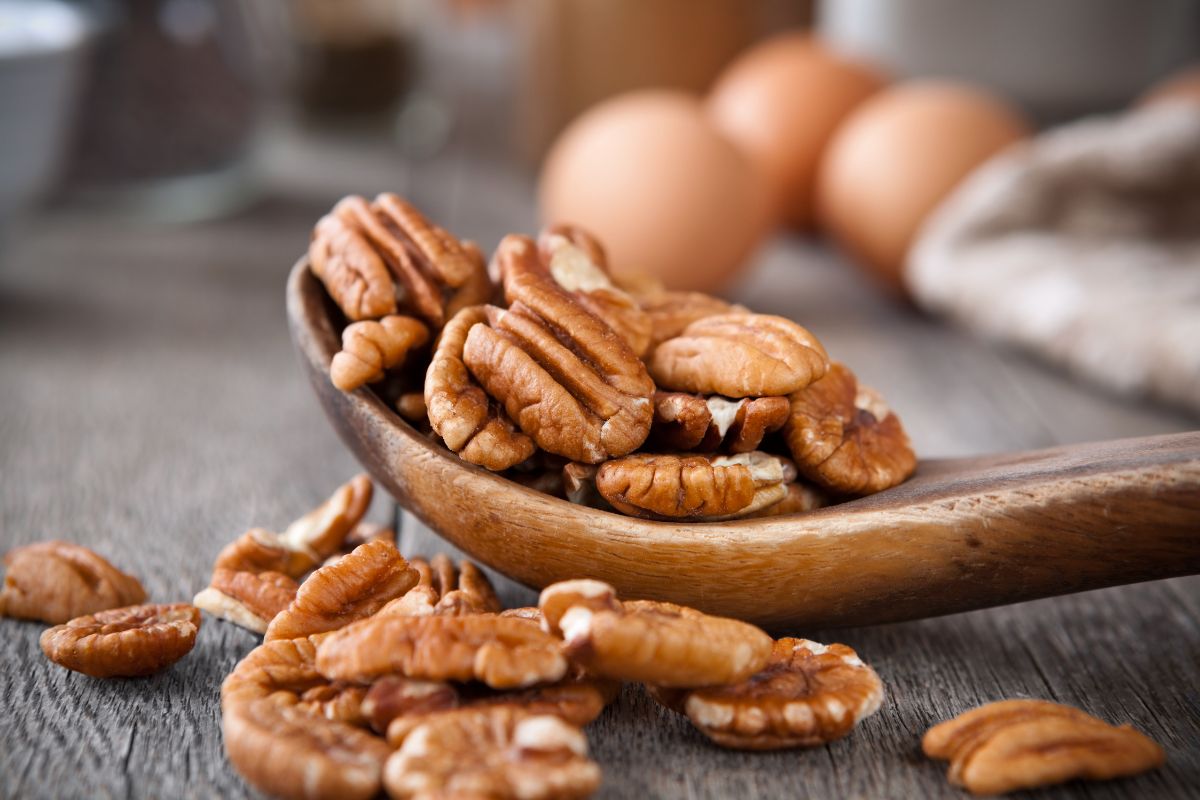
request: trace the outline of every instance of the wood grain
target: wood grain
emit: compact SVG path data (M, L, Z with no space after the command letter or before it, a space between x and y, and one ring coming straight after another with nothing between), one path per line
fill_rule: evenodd
M390 189L407 194L436 219L491 246L507 231L533 229L532 188L520 173L455 155L418 165L396 159L392 144L320 147L286 139L269 149L277 195L243 218L188 228L146 228L60 212L16 230L0 260L0 550L53 535L89 544L141 578L155 601L184 600L203 587L220 546L252 525L281 528L359 469L324 417L294 358L281 298L289 260L316 217L343 191ZM1038 800L1194 797L1200 781L1200 579L1186 578L1114 588L922 621L842 630L804 626L787 632L850 644L875 666L888 687L884 707L852 736L827 747L773 755L720 751L633 686L587 731L593 752L605 771L599 798L965 797L944 781L944 767L919 756L919 737L929 725L981 702L1018 695L1071 703L1113 722L1130 722L1166 746L1169 762L1160 772L1106 784L1074 784L1037 793ZM993 349L888 302L836 256L800 240L778 240L767 247L733 299L802 320L899 408L922 454L959 456L1187 430L1197 421L1164 409L1113 399L1013 353ZM222 751L217 702L219 682L258 637L206 617L194 652L162 676L145 680L99 681L58 669L40 655L37 624L0 620L0 798L258 798L230 767ZM449 546L410 517L403 532L406 552L434 552ZM530 591L500 580L501 597L509 604L528 603ZM386 522L393 509L381 496L373 518Z
M294 268L288 286L289 321L302 361L334 427L376 479L421 520L469 554L518 581L539 588L559 580L588 576L612 583L623 595L668 600L771 627L878 623L953 612L1112 585L1200 572L1200 432L1055 448L1037 452L922 462L914 478L893 490L803 515L716 523L655 523L576 505L528 489L465 462L409 426L367 388L344 394L329 382L329 363L340 347L324 289L301 260Z

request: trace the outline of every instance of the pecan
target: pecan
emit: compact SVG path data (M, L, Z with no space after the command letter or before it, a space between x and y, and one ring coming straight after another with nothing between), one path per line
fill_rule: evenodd
M651 331L650 351L661 343L680 335L689 325L703 318L733 313L750 313L743 306L735 305L703 293L682 291L655 291L639 296L640 305L650 319Z
M329 683L310 688L299 695L295 707L326 719L358 726L367 726L367 720L363 712L363 706L367 692L367 687L338 683Z
M566 662L559 650L556 640L525 620L492 616L401 616L385 615L363 620L333 633L319 647L317 663L319 671L329 679L366 683L384 675L398 673L414 679L440 681L448 680L463 681L478 680L498 689L519 688L560 680L566 672Z
M1134 775L1162 765L1166 761L1162 747L1128 725L1114 726L1074 708L1040 700L1006 700L981 706L931 728L925 735L921 746L928 757L950 761L947 780L976 794L997 794L1080 779L1101 780Z
M459 311L442 330L427 372L424 397L431 426L449 448L465 460L494 471L506 469L530 457L535 451L534 441L523 433L515 431L507 415L496 407L471 376L463 361L464 344L471 329L485 321L486 313L482 306L472 306Z
M651 518L716 520L751 514L782 500L787 494L786 484L795 478L795 469L786 459L756 451L728 456L638 454L607 462L600 467L596 477L596 486L602 496L615 508L623 513Z
M330 367L331 382L341 391L350 392L366 384L380 380L386 371L402 364L410 352L424 345L429 339L429 329L416 318L400 315L388 315L378 321L366 320L351 323L342 331L342 349L334 355Z
M354 621L374 614L390 601L401 596L417 584L418 576L392 543L380 540L363 544L335 563L316 570L299 588L294 600L272 620L266 631L265 640L289 639L341 628Z
M82 546L62 541L48 541L15 548L5 555L6 574L3 588L0 592L0 616L37 620L52 624L59 624L86 614L144 602L146 594L137 578L118 570L100 555Z
M542 614L539 608L535 607L519 607L502 610L499 614L500 617L509 617L523 619L540 624L543 618Z
M423 391L403 392L398 398L395 403L397 411L402 418L411 423L418 426L428 423L428 412Z
M445 615L479 614L498 613L502 607L489 580L481 570L469 561L462 561L457 572L457 579L453 588L443 588L440 598L433 613Z
M401 717L424 721L431 715L457 708L459 704L459 692L453 685L444 682L416 680L397 675L389 675L376 680L367 692L362 705L363 714L376 732L385 733L393 721ZM399 742L388 741L394 748Z
M468 714L454 714L437 717L415 729L385 764L384 782L391 798L487 797L496 800L541 800L580 798L590 795L600 784L600 769L587 756L586 740L580 730L553 716L531 716L504 706Z
M736 620L707 615L690 608L650 601L618 601L612 588L598 582L588 582L580 591L580 582L572 581L567 586L553 585L544 590L539 602L548 629L561 629L568 656L592 675L680 688L730 684L747 679L765 666L772 652L773 640L758 628ZM580 599L571 603L572 594Z
M787 638L776 640L768 666L744 681L728 686L677 692L664 703L686 714L699 730L719 745L740 749L759 750L816 746L844 737L860 721L878 710L883 698L883 686L877 675L851 648L838 644L826 646L809 640Z
M789 416L789 400L785 397L746 398L731 400L718 396L705 398L692 394L658 391L654 396L655 409L651 437L665 449L710 452L720 449L733 453L749 452L758 448L764 436L783 427Z
M225 706L221 717L226 753L240 774L255 787L270 795L289 798L367 800L380 792L382 768L390 750L383 740L351 725L327 719L301 707L264 700Z
M817 509L827 505L829 499L819 489L798 481L787 485L787 492L782 500L744 516L756 518L779 516L803 513Z
M363 544L373 541L385 541L395 545L397 541L396 531L390 527L370 522L360 522L344 539L342 545L343 551L348 553Z
M595 482L599 467L593 464L581 464L577 462L570 462L562 468L562 483L566 499L575 504L595 507L610 508L607 502L598 492Z
M64 667L96 678L146 676L166 669L191 651L201 622L199 611L188 603L165 605L139 605L106 610L80 617L48 629L40 637L40 647L50 660Z
M842 364L834 362L826 376L806 388L792 394L790 415L784 434L799 471L808 479L829 490L847 494L869 494L897 485L911 475L916 465L915 455L899 419L873 390L860 386L854 374Z
M606 257L601 245L591 234L576 226L559 224L550 226L543 230L538 239L540 256L556 283L575 298L583 307L604 322L626 342L635 355L642 357L649 348L652 332L650 319L633 296L616 285L608 274Z
M428 616L433 614L440 598L432 586L425 584L418 584L403 595L389 602L378 611L374 616L387 616L391 615L404 616Z
M217 557L214 568L248 572L275 571L297 579L340 550L346 537L355 527L368 509L373 492L373 485L365 475L359 475L340 487L321 505L295 521L281 535L262 529L253 529L225 547Z
M309 250L310 268L348 319L355 320L378 318L395 312L397 308L394 282L388 268L367 239L353 222L352 206L364 201L359 198L346 198L337 205L333 211L320 219L313 230Z
M487 307L488 324L471 327L463 349L463 361L488 393L503 403L509 417L543 449L576 461L592 464L633 451L645 440L651 424L653 384L643 365L621 338L556 284L540 261L534 243L526 237L509 235L502 241L495 257L504 266L505 295L510 304L509 310Z
M194 597L193 603L197 608L257 633L261 634L266 631L271 620L294 600L298 587L294 579L281 573L269 571L259 573L224 569L215 569L211 578L209 586Z
M803 388L824 375L830 366L825 350L815 336L799 325L782 317L744 313L732 313L702 318L692 323L678 336L662 343L654 351L648 363L650 372L661 389L707 394L717 394L732 398L786 395Z

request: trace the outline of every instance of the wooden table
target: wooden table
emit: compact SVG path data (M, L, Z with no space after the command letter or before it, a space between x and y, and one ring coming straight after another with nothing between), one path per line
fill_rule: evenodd
M184 228L136 226L77 211L52 214L15 232L0 260L0 549L54 536L87 543L142 579L156 601L186 600L203 587L219 547L252 525L278 528L316 503L357 468L324 419L294 360L284 320L283 281L315 218L342 192L403 191L455 231L493 246L505 231L533 229L532 186L519 172L457 151L420 167L407 167L384 146L293 139L278 140L267 158L268 194L259 207L233 220ZM813 750L751 755L717 749L633 686L588 730L592 748L606 775L600 797L961 797L943 778L944 767L920 756L919 737L929 725L984 701L1026 695L1074 704L1111 721L1128 721L1162 743L1170 757L1165 769L1133 780L1048 790L1039 797L1195 797L1200 772L1200 579L1191 578L1113 589L937 619L842 631L795 631L814 639L849 643L878 670L889 692L881 710L846 740ZM890 398L924 456L961 455L1196 428L1197 419L1108 397L1015 353L998 350L886 300L835 255L806 241L780 239L767 246L733 296L753 307L798 318ZM39 624L0 621L0 797L238 797L254 795L224 758L219 730L218 684L257 637L227 623L206 618L195 652L165 674L145 680L97 681L48 664L38 649ZM402 541L408 554L439 549L431 534L409 524ZM505 600L525 605L533 594L503 583ZM386 521L393 511L382 497L373 516Z

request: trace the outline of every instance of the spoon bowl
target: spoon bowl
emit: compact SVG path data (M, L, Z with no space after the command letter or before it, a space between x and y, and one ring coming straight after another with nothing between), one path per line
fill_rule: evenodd
M1113 585L1200 572L1200 432L1121 440L965 459L921 461L911 480L884 492L799 515L721 522L657 522L577 505L525 487L466 462L407 424L368 387L344 394L330 383L329 364L341 345L336 310L303 258L293 268L286 293L291 333L301 361L331 423L369 473L405 507L445 539L488 566L535 589L569 578L590 577L614 584L621 596L665 600L775 628L870 624L942 614Z

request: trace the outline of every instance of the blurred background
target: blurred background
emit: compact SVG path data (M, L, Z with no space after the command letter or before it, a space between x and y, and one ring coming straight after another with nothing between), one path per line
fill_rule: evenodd
M1003 418L1045 416L1066 398L1099 397L1103 410L1072 435L1057 419L1036 442L1194 426L1200 405L1200 3L1195 0L825 0L0 0L0 336L30 335L21 325L70 299L81 309L126 302L175 331L266 310L282 337L282 283L316 219L342 195L399 191L455 233L490 248L508 231L534 232L542 220L570 219L599 233L617 271L654 273L669 286L717 292L809 325L890 392L896 406L930 405L930 381L985 372L987 388L958 391L959 426L917 419L913 436L923 452L954 453L1012 446ZM995 436L981 432L966 409L992 404L1001 379L1023 397L1019 411L1000 409ZM255 290L273 298L271 306L243 305ZM977 353L1006 365L1000 379Z

